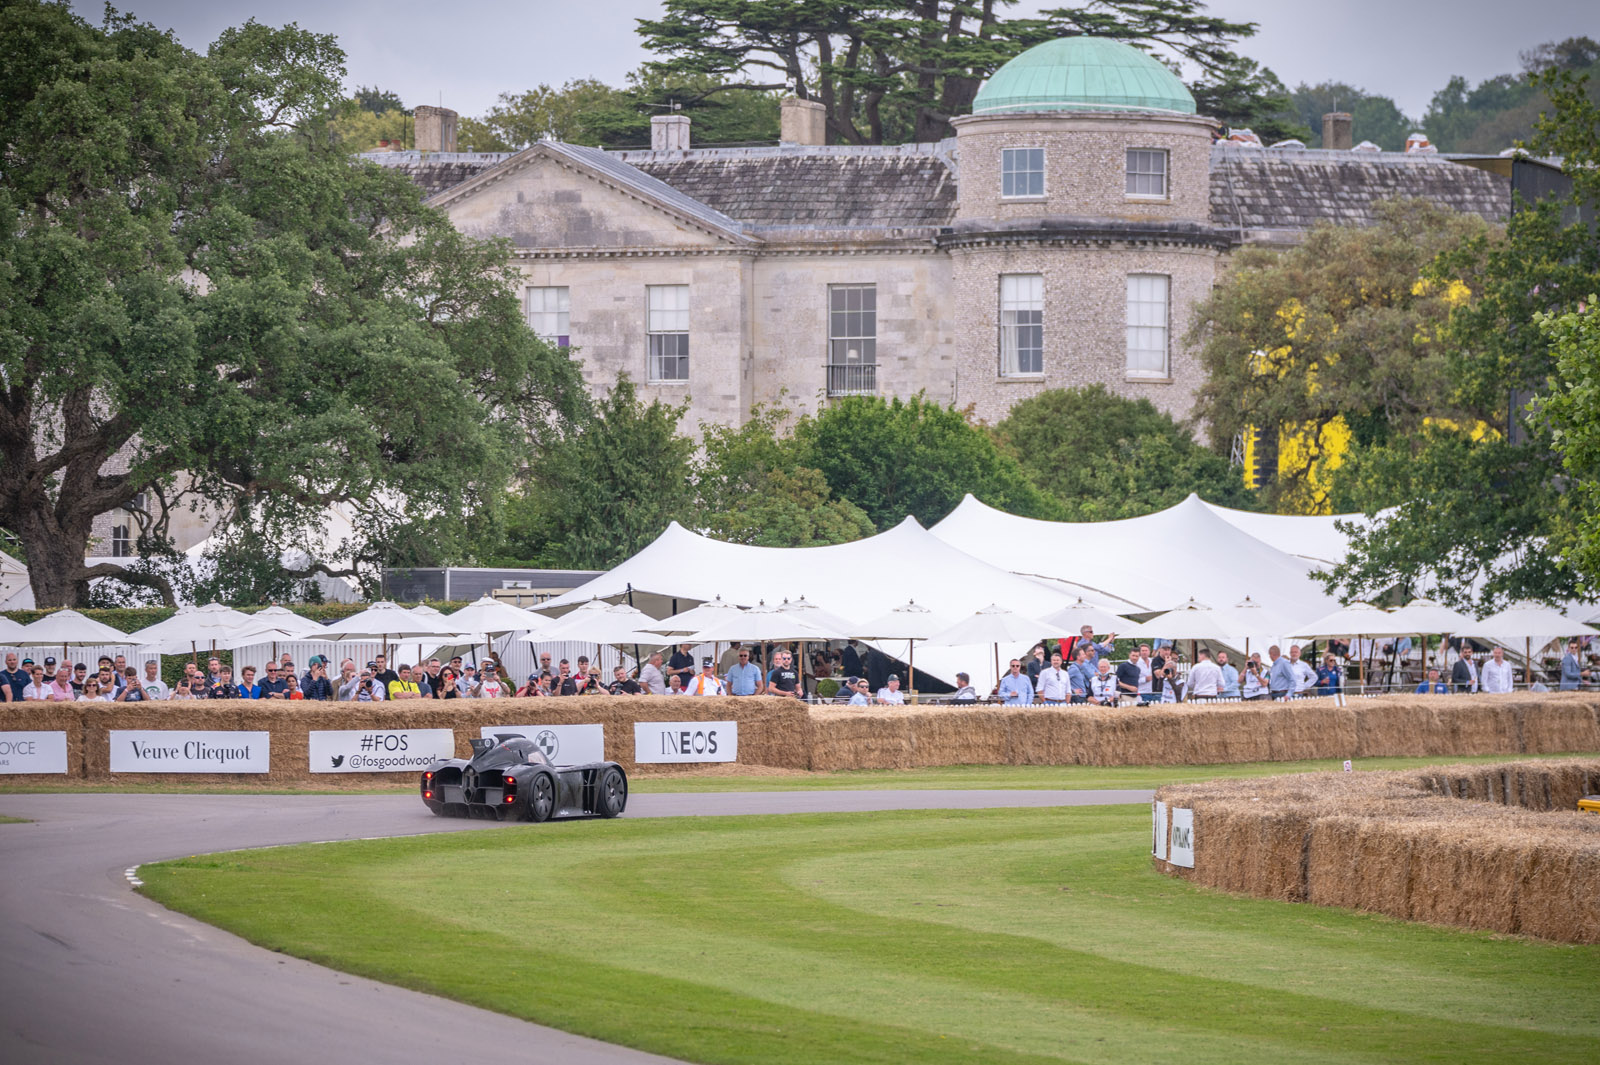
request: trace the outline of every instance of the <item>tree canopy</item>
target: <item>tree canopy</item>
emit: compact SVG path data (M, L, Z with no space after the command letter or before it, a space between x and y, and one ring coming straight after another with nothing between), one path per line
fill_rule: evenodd
M1293 249L1243 248L1235 256L1233 266L1197 310L1188 340L1198 348L1206 376L1197 394L1196 416L1209 426L1213 443L1222 451L1247 433L1258 433L1271 451L1283 440L1280 465L1263 489L1268 505L1282 512L1327 512L1332 472L1349 445L1380 444L1418 432L1429 419L1470 417L1456 401L1440 334L1452 308L1471 297L1471 276L1426 276L1437 256L1471 241L1488 239L1488 226L1476 215L1459 215L1421 200L1381 204L1378 223L1368 228L1317 226Z
M661 57L646 66L666 74L708 76L734 89L787 93L823 104L830 142L861 144L936 141L950 134L949 119L968 112L984 79L1027 47L1059 37L1086 34L1120 39L1201 71L1197 93L1227 111L1233 124L1266 126L1289 114L1287 97L1274 75L1241 58L1232 46L1255 32L1255 24L1209 15L1200 0L1094 0L1081 6L1049 8L1036 17L1003 17L1016 0L915 0L897 4L826 0L797 4L782 0L666 0L662 17L638 22L646 47Z
M1388 151L1403 151L1407 137L1418 125L1403 113L1391 97L1371 93L1343 82L1327 81L1313 86L1302 83L1296 87L1291 96L1293 106L1308 132L1304 142L1311 148L1322 148L1322 116L1328 112L1341 111L1351 114L1353 131L1357 141L1368 140Z
M1532 137L1540 116L1551 108L1551 101L1543 87L1542 75L1554 72L1589 75L1587 90L1590 102L1600 102L1600 44L1585 36L1545 43L1522 54L1522 72L1487 77L1475 85L1457 75L1434 95L1422 120L1431 142L1442 151L1496 153Z
M449 536L480 506L493 508L537 438L581 412L586 402L575 364L526 329L502 245L468 240L430 209L404 175L353 163L327 130L327 116L339 101L344 57L330 37L250 23L225 31L204 55L184 49L170 35L116 14L94 28L57 3L19 2L0 7L0 39L30 43L9 56L0 86L0 142L6 145L0 251L0 522L26 545L35 599L42 605L82 604L91 578L129 576L116 562L84 563L94 520L108 512L131 512L144 554L167 544L171 510L196 500L229 526L244 521L281 546L307 539L331 502L347 502L362 516L360 536L399 520Z
M1211 503L1242 509L1257 509L1257 497L1246 488L1239 470L1222 457L1197 443L1188 431L1146 399L1131 399L1113 394L1101 383L1080 388L1048 390L1017 403L995 428L996 439L1017 457L1028 478L1058 501L1060 521L1100 521L1140 516L1173 506L1195 492Z

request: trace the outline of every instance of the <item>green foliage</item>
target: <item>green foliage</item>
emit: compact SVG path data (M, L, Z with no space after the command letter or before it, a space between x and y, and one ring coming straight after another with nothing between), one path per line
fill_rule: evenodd
M1536 320L1556 359L1551 392L1541 400L1540 412L1552 430L1552 443L1561 456L1562 467L1572 479L1576 528L1563 530L1562 544L1569 562L1579 572L1587 589L1600 588L1600 317L1594 293L1577 308L1563 315L1540 315Z
M495 499L539 438L581 413L585 400L576 365L526 329L506 245L469 240L429 208L405 174L352 164L327 121L339 101L344 58L330 37L250 23L225 32L204 56L120 15L94 30L61 5L21 1L0 9L0 39L31 42L0 82L0 142L7 144L0 254L0 369L13 391L0 413L0 521L26 542L39 603L84 603L93 576L132 576L115 564L83 566L94 517L152 499L136 511L141 539L164 541L171 506L197 497L225 519L247 514L269 541L288 544L320 524L328 503L350 504L363 533L396 507L444 532L461 528L478 500ZM102 473L121 452L128 472Z
M1542 114L1551 108L1551 99L1541 87L1541 80L1546 74L1565 72L1591 76L1589 99L1600 103L1600 55L1600 44L1587 37L1576 37L1542 45L1522 55L1523 73L1493 76L1473 86L1462 76L1452 77L1444 88L1435 93L1422 122L1431 142L1442 151L1496 153L1531 138Z
M1579 448L1578 492L1569 492L1551 432L1559 428L1565 442L1587 436L1587 401L1559 394L1582 381L1583 358L1577 336L1543 323L1562 322L1590 293L1600 291L1600 236L1593 224L1594 205L1600 202L1600 113L1585 78L1557 68L1537 76L1536 85L1550 100L1554 111L1540 121L1530 151L1564 157L1572 193L1518 206L1501 241L1480 235L1441 255L1429 270L1436 280L1471 275L1478 298L1454 309L1441 336L1455 406L1499 431L1476 437L1447 427L1374 446L1369 454L1355 454L1335 485L1336 501L1373 514L1389 506L1400 508L1380 519L1371 534L1357 537L1349 560L1329 575L1330 587L1357 596L1393 583L1432 593L1445 601L1487 612L1518 598L1558 601L1578 596L1594 500L1581 490L1587 459ZM1555 348L1571 336L1574 377L1563 377ZM1553 378L1558 421L1536 416L1551 398ZM1558 556L1564 548L1574 553L1569 565Z
M873 524L862 509L844 498L834 498L822 471L800 464L795 439L778 435L783 412L774 408L759 409L739 428L702 423L703 457L695 476L700 525L710 536L731 542L776 547L801 547L847 542L874 534Z
M691 522L694 509L691 457L694 445L676 429L686 407L639 401L634 383L623 374L590 419L547 447L533 463L525 488L527 503L518 515L533 520L512 533L513 551L559 568L602 569L618 564L654 540L672 520Z
M595 79L573 79L557 90L545 83L520 93L502 92L496 104L479 120L465 120L458 128L458 142L479 151L512 150L526 147L545 137L576 144L596 146L606 142L606 132L615 122L617 113L630 111L629 100L624 92Z
M1014 457L1001 450L990 435L959 412L917 396L908 401L848 396L801 420L794 433L801 464L821 471L834 495L860 506L877 529L886 530L910 515L927 527L944 518L968 492L991 506L1024 516L1055 518L1060 506L1031 482Z
M1328 112L1341 111L1351 114L1354 141L1369 140L1388 151L1403 151L1407 137L1418 125L1404 115L1391 97L1370 93L1342 82L1323 82L1313 86L1301 84L1292 93L1292 103L1301 123L1308 129L1309 137L1303 137L1308 147L1322 148L1322 116Z
M962 0L923 0L894 4L863 4L847 0L820 0L800 5L781 0L666 0L662 17L638 22L646 47L661 57L646 68L668 75L708 77L736 90L789 93L824 105L829 142L868 144L935 141L950 135L949 118L967 113L984 79L1027 47L1058 37L1085 34L1123 39L1141 47L1158 49L1202 70L1214 99L1264 124L1282 107L1268 98L1257 113L1244 98L1245 86L1266 91L1277 79L1242 62L1230 45L1255 33L1255 26L1207 15L1198 0L1094 0L1081 6L1050 9L1033 18L1004 18L1002 3L973 4Z
M1467 295L1455 276L1426 282L1423 275L1437 256L1471 242L1488 244L1487 226L1477 216L1456 214L1420 200L1381 204L1378 223L1370 228L1316 227L1293 249L1243 248L1235 256L1233 266L1197 311L1188 341L1198 347L1206 376L1197 396L1196 417L1209 425L1213 443L1220 448L1250 427L1271 434L1284 427L1301 434L1304 444L1265 491L1268 503L1281 512L1312 513L1325 510L1329 454L1342 424L1359 444L1380 443L1415 433L1427 418L1457 416L1443 345L1438 341L1453 302Z
M995 428L995 436L1018 460L1031 481L1059 501L1062 521L1099 521L1140 516L1175 505L1194 492L1211 503L1247 510L1258 507L1256 496L1245 488L1239 471L1226 460L1196 443L1187 431L1146 399L1134 400L1112 394L1102 384L1046 391L1017 403Z
M1245 57L1237 57L1234 61L1205 75L1190 85L1199 114L1215 118L1232 129L1249 128L1266 144L1287 139L1299 139L1309 143L1310 128L1298 111L1290 94L1276 74Z

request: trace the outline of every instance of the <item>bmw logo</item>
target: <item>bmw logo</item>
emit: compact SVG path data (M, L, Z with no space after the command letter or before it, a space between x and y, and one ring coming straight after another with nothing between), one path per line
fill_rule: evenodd
M534 741L536 745L552 762L559 750L559 742L556 735L553 731L547 729L538 733Z

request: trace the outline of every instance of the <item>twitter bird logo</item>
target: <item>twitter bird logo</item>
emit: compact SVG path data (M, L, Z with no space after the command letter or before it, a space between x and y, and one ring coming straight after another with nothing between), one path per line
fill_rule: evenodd
M332 767L334 768L338 768L343 764L345 757L344 755L337 755L331 757Z

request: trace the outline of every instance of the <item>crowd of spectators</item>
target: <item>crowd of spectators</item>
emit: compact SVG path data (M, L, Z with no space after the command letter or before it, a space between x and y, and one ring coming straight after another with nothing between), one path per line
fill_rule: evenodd
M893 659L852 639L837 648L820 646L803 666L791 647L731 644L720 660L705 655L696 663L690 642L650 655L634 674L619 664L608 680L587 656L553 661L549 651L539 654L539 668L518 686L494 653L479 663L464 663L461 657L392 666L381 653L362 667L348 657L332 672L328 658L314 654L302 674L288 653L260 668L243 666L238 676L218 658L184 664L184 673L169 690L154 658L135 669L121 656L100 656L95 669L43 655L39 660L7 652L0 676L0 700L133 702L175 699L271 699L358 702L421 699L649 695L810 697L819 693L819 681L833 679L834 702L857 706L905 704L906 694ZM1248 654L1236 666L1227 651L1197 648L1192 663L1184 662L1172 641L1140 642L1119 660L1112 633L1099 641L1086 626L1078 637L1036 644L1028 655L1011 661L992 691L981 695L960 672L951 702L1107 706L1231 699L1251 701L1342 694L1358 657L1377 651L1401 657L1411 650L1409 639L1378 647L1331 641L1315 665L1298 645ZM1428 663L1416 694L1512 692L1517 672L1498 645L1482 658L1468 640L1442 643L1438 652L1449 672ZM1572 640L1560 661L1558 688L1572 690L1600 684L1600 669L1591 668L1578 640Z

